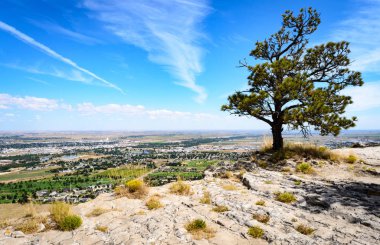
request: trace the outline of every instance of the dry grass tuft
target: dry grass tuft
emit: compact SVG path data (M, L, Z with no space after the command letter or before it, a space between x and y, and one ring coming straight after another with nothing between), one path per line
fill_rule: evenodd
M221 178L224 178L229 179L233 177L234 177L234 176L233 172L229 171L224 172L221 176Z
M264 231L261 227L257 226L253 226L248 229L248 235L252 236L254 238L259 238L263 237L264 233Z
M276 194L275 192L276 200L284 203L291 203L297 201L296 197L291 193L289 192L277 192Z
M50 212L53 220L54 221L58 224L67 216L71 214L71 207L69 204L61 202L56 202L52 204L50 208Z
M143 181L138 179L134 179L134 180L127 181L124 186L117 186L114 191L117 196L124 197L132 198L136 199L140 199L144 197L148 194L149 190L148 188Z
M226 184L222 186L223 189L229 191L233 191L239 189L235 186L230 184Z
M16 230L22 231L23 233L28 234L36 233L38 231L40 223L37 219L29 219L25 221L16 226L15 229Z
M109 228L107 226L97 225L95 228L95 229L104 233L108 232Z
M265 201L263 200L259 200L254 204L261 206L265 206Z
M30 202L27 207L27 212L25 216L26 217L32 217L32 218L37 216L37 212L35 207L33 203L34 202Z
M270 216L265 214L258 214L256 213L252 215L253 218L258 221L262 223L266 223L265 224L269 222L270 218Z
M196 219L189 222L185 225L185 229L191 234L192 234L194 239L198 240L206 238L207 239L211 238L215 236L215 231L212 229L207 227L207 226L206 222L201 219Z
M228 210L230 209L226 206L222 205L218 206L215 206L212 210L212 211L221 213L222 212L230 211Z
M209 192L205 191L203 194L203 197L200 199L200 203L205 204L211 204L211 196Z
M299 224L296 228L296 230L302 234L307 235L313 234L312 233L316 230L312 228L302 224L300 226Z
M149 198L148 199L145 204L149 210L158 209L164 206L162 204L160 201L160 198L157 196L153 196Z
M177 182L173 183L170 187L170 193L176 194L179 195L190 195L191 193L191 189L190 185L189 185L185 183L181 180L179 179Z
M109 209L100 208L96 208L94 209L90 212L87 215L86 213L86 217L97 217L101 215L110 211Z
M358 158L354 155L349 155L345 160L346 162L352 164L358 161Z
M296 172L301 172L305 174L311 174L315 172L315 171L312 166L308 163L307 162L303 162L296 165Z

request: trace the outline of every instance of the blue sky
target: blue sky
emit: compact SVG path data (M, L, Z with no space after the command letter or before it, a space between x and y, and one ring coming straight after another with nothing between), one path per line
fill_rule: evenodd
M351 68L362 72L366 84L360 88L348 88L345 93L353 96L354 102L347 110L347 115L358 115L357 129L380 129L380 82L380 0L358 0L316 1L298 0L289 1L277 0L270 1L248 0L233 1L221 0L152 0L148 1L100 0L1 0L0 7L0 130L166 130L231 129L268 129L265 124L251 118L237 118L220 111L220 106L226 102L227 96L235 91L245 88L247 71L237 67L239 60L246 58L257 40L262 40L279 29L281 22L281 14L288 9L297 11L302 7L314 7L321 13L322 23L310 41L310 45L331 41L347 40L351 43L351 58L355 61ZM257 61L247 58L252 65Z

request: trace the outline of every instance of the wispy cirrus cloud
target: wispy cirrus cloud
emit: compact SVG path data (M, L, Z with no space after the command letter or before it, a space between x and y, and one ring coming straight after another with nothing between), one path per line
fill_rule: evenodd
M54 32L65 36L71 39L82 43L89 44L94 44L101 43L101 41L93 37L85 35L79 32L74 31L63 27L62 26L52 22L42 21L29 20L30 23L46 31L50 32Z
M101 82L105 85L109 87L117 90L120 92L124 93L124 91L120 88L114 84L98 76L92 72L80 66L73 61L68 58L67 58L56 52L50 48L41 43L37 41L31 37L21 32L12 26L9 25L1 21L0 22L0 29L9 33L17 38L22 41L32 46L33 47L38 49L44 53L70 66L74 68L79 71L84 73Z
M84 0L83 6L92 11L92 16L104 23L106 29L119 37L126 42L148 51L148 57L151 61L162 65L179 80L177 84L188 88L197 93L196 102L202 102L207 98L207 94L204 88L196 83L196 76L203 71L201 62L203 51L199 43L206 36L201 32L200 24L205 17L209 14L211 9L208 5L208 0L172 0L174 1L160 0L124 1L112 0Z
M359 8L347 18L341 21L332 34L333 40L345 40L351 43L352 56L353 60L352 68L359 71L366 72L380 72L380 49L379 45L380 41L380 0L361 0L356 3L362 3L363 7Z

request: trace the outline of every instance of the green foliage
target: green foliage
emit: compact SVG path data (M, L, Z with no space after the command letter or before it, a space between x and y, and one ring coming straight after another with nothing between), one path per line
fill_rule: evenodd
M300 180L295 180L294 183L296 185L301 185L302 181Z
M296 201L297 200L295 196L291 193L287 192L277 192L276 194L275 192L276 200L284 203L291 203Z
M76 229L80 227L82 223L82 220L80 216L76 215L69 215L65 217L58 223L60 229L64 231L71 231Z
M348 118L343 116L346 106L352 103L351 97L343 95L340 91L349 86L361 86L363 82L360 72L351 71L349 67L351 63L348 57L350 51L348 42L344 41L327 43L308 48L309 36L316 31L320 21L320 15L315 9L301 9L299 15L294 15L292 11L286 11L283 15L282 26L278 32L261 42L257 42L255 47L249 55L265 62L253 66L241 61L241 66L247 68L250 73L248 80L249 89L245 91L239 91L228 97L228 104L223 105L221 109L235 115L242 116L252 116L271 125L273 137L273 150L280 150L283 146L282 131L284 125L288 125L291 129L300 130L305 136L309 134L312 126L323 135L331 134L335 136L339 134L341 130L355 126L356 117Z
M263 200L259 200L254 204L261 206L265 206L265 201Z
M254 238L261 238L264 234L264 230L258 226L252 226L254 227L250 227L248 230L248 235L252 236Z
M205 229L207 226L205 221L201 219L196 219L192 221L187 224L185 228L187 228L185 229L189 231Z
M310 174L314 172L314 170L310 164L306 162L302 162L302 163L296 165L296 172L301 172L305 174Z
M59 224L65 217L71 214L71 207L69 204L62 202L56 202L52 204L50 208L50 213L54 221Z
M357 161L357 157L354 155L350 155L346 158L346 162L352 164L356 162Z

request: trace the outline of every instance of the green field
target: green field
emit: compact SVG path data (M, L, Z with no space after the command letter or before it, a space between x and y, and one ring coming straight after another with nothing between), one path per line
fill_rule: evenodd
M7 174L0 175L0 182L9 181L18 181L24 179L44 178L55 175L49 171L53 168L48 168L50 169L34 170L24 170L16 172L12 172Z

